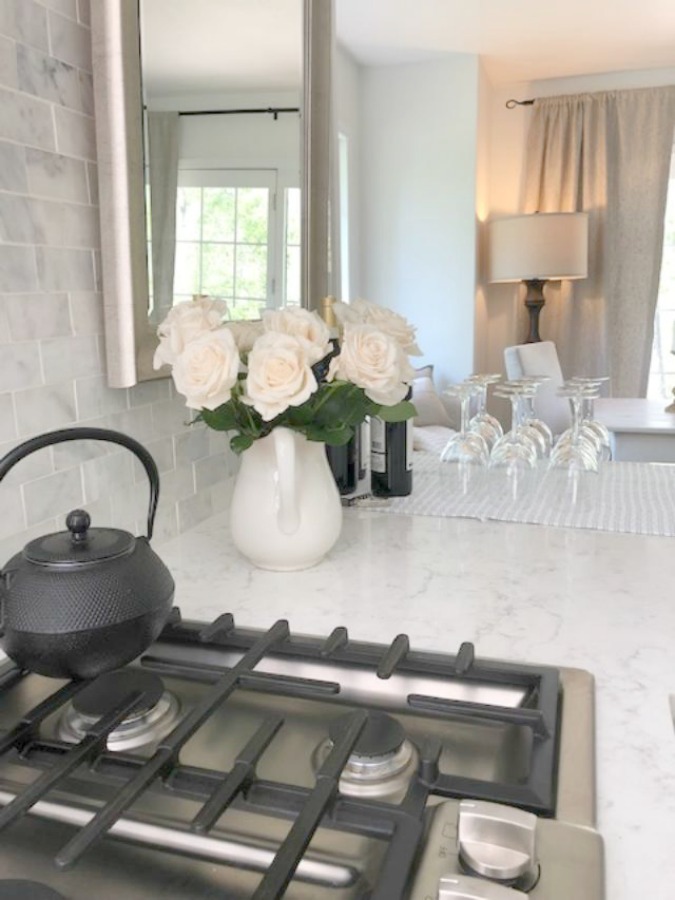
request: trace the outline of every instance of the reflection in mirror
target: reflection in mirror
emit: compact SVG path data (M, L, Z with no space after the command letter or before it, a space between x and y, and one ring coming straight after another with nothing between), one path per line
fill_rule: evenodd
M140 0L141 67L145 126L146 191L148 214L149 309L151 321L157 324L174 304L198 295L218 296L227 302L233 319L258 318L263 308L300 304L300 202L302 39L302 0L273 0L253 4L230 0Z
M172 304L200 292L225 297L238 318L258 316L262 308L286 303L307 305L326 294L328 185L314 161L325 147L328 107L325 101L330 54L323 53L333 7L329 0L145 0L110 0L92 5L92 39L102 237L102 258L108 383L115 388L166 375L153 369L157 322ZM205 32L196 30L200 9L209 23ZM143 88L139 50L143 56Z

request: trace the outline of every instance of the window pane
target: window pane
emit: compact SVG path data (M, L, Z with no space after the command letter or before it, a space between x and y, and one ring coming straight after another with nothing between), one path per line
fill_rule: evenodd
M301 238L300 234L301 222L300 199L301 193L299 188L288 188L286 192L286 243L300 245Z
M203 229L203 241L221 241L230 242L234 240L235 204L236 189L232 188L210 188L204 188Z
M241 242L261 244L266 244L268 239L268 216L269 192L267 188L238 188L237 193L237 217L236 238L237 242Z
M234 254L232 245L226 244L212 244L203 243L202 248L202 279L201 288L204 293L230 298L234 292Z
M267 299L267 247L240 246L237 249L236 276L236 296L247 298L256 298L260 300Z
M675 347L675 180L675 152L672 159L665 219L664 243L659 290L654 326L654 337L647 397L672 400L672 392L675 385L675 355L671 352Z
M176 246L174 289L174 294L190 294L199 293L199 243L178 242Z
M285 302L286 305L299 305L300 301L300 286L301 282L300 273L300 246L288 246L286 250L286 281L285 285L286 289Z
M201 187L178 187L177 194L176 217L176 233L178 241L200 241L201 195Z
M259 319L263 311L266 307L266 302L261 302L239 297L229 302L230 313L231 319Z
M675 369L675 355L670 354L673 344L673 329L675 326L675 311L671 310L661 310L659 314L660 347L664 370Z

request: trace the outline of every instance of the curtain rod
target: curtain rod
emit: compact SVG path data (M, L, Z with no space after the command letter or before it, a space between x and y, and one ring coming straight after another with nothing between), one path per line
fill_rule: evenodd
M276 121L279 115L285 113L300 113L299 107L279 108L267 107L269 108L219 109L209 110L181 111L177 112L179 116L202 116L219 115L242 114L268 114L272 115Z
M508 99L505 104L506 108L512 109L516 106L526 106L533 105L535 101L534 99L520 100L512 99Z

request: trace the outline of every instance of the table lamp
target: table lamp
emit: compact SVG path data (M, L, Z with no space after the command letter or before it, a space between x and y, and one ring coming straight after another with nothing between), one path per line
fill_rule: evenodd
M524 281L527 288L525 302L529 315L529 333L525 343L540 342L539 317L545 302L543 291L546 281L581 279L587 277L588 249L588 213L535 213L504 217L489 221L490 268L490 281L496 283Z

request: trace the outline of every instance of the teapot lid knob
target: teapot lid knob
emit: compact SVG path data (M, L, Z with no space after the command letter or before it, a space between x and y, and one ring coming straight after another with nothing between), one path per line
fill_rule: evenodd
M84 510L77 509L70 512L66 518L67 530L37 538L27 544L22 554L26 560L45 566L53 565L60 568L71 565L89 564L114 559L131 554L136 546L136 539L128 532L112 528L90 527L91 521L90 515Z
M91 524L91 520L90 516L86 510L77 509L72 511L67 515L66 522L66 526L71 533L72 541L82 541L86 540L87 532Z

